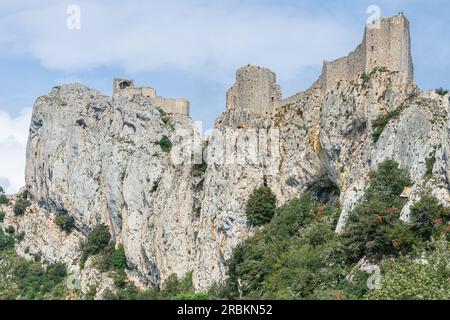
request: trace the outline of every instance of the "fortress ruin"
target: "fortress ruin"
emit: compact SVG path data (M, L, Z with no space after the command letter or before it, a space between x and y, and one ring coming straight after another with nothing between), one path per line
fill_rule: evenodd
M134 87L134 80L120 79L113 79L113 95L119 95L129 97L136 95L141 95L147 97L151 102L154 107L160 108L167 113L174 114L189 115L189 102L187 99L177 98L165 98L157 96L156 89L149 87Z
M392 17L385 17L375 21L370 25L366 26L362 43L350 54L342 58L329 62L325 61L322 72L319 78L309 90L318 89L325 92L335 87L340 80L353 81L357 75L370 72L377 67L383 67L390 71L396 71L404 73L408 79L413 80L413 67L409 26L409 22L402 12L397 15ZM302 92L286 99L282 99L280 86L276 82L276 74L266 68L251 66L249 65L238 70L236 74L236 83L227 91L226 106L226 111L238 108L247 109L258 114L271 113L274 109L295 101L301 98Z

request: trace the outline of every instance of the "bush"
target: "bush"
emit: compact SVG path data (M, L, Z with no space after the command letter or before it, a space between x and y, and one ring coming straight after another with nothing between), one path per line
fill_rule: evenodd
M420 263L407 257L402 257L395 260L390 259L383 262L382 267L381 289L370 292L368 296L369 299L384 299L409 300L413 299L428 300L450 300L450 243L443 239L431 243L432 249L426 255L427 263Z
M13 210L15 215L18 216L20 216L24 214L26 210L31 204L31 202L27 200L22 198L18 198L15 203Z
M55 222L62 231L71 232L75 226L75 221L73 217L66 213L58 213L55 218Z
M342 238L349 262L356 262L365 256L370 259L380 259L383 255L405 253L413 247L416 242L413 235L408 231L408 227L404 225L399 219L401 209L405 202L400 196L405 186L409 186L411 182L407 171L399 168L397 163L391 160L387 160L380 164L377 171L369 173L370 180L364 199L349 216Z
M14 226L10 225L11 226L8 226L5 230L8 234L13 235L14 235L15 231L15 230Z
M108 247L110 243L111 237L109 230L107 226L103 224L99 224L89 233L87 241L81 242L81 247L82 255L80 263L83 268L85 262L90 255L95 255L100 253Z
M436 88L435 92L440 95L442 96L446 96L444 95L448 94L449 91L444 89L444 88L441 87L437 89Z
M65 264L60 262L48 266L47 271L49 279L55 282L59 282L63 280L67 275L67 268Z
M121 270L127 268L127 261L124 248L122 244L120 244L117 249L113 252L111 259L112 260L112 264L116 269Z
M164 135L159 141L155 142L155 144L159 145L161 147L162 151L166 152L170 152L172 148L172 143L168 137Z
M434 235L448 234L450 219L450 209L443 206L435 197L427 195L417 202L411 207L412 227L413 229L424 242L429 239Z
M373 141L376 143L387 125L391 120L396 118L401 114L402 108L398 108L386 114L385 114L378 116L372 123L373 132L372 135Z
M6 215L4 211L0 211L0 223L3 223L4 219Z
M14 247L14 239L12 236L5 234L1 228L0 229L0 251L3 251L11 249Z
M3 193L0 193L0 205L7 205L9 204L9 200L7 196Z
M246 209L246 213L247 217L252 224L256 226L265 224L269 222L272 218L274 214L276 206L276 197L269 187L261 187L254 190L249 199L247 203Z
M276 210L276 214L270 223L263 229L257 231L252 238L246 240L235 248L231 257L226 263L228 270L228 279L223 285L215 285L209 292L212 297L231 299L241 298L248 299L316 299L320 294L330 299L331 293L327 296L322 289L326 288L332 290L341 288L345 280L343 252L338 237L334 232L335 224L335 218L338 208L333 204L324 204L316 200L310 194L303 194L299 199L295 199Z
M6 196L3 188L1 186L0 189L0 205L5 205L9 204L9 200L7 196Z
M40 300L53 298L56 299L60 299L65 298L67 292L63 281L67 274L67 269L65 265L61 263L58 263L48 266L47 269L43 268L40 262L34 262L28 261L15 255L11 255L7 258L10 266L9 274L11 275L9 279L10 283L10 287L14 287L16 291L14 299L21 299L30 300L35 299Z

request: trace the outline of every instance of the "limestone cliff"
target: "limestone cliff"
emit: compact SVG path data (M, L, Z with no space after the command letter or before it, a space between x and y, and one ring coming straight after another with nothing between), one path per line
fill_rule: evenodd
M115 242L124 244L130 277L143 286L158 285L174 273L180 276L192 271L196 289L204 289L226 277L225 260L230 257L233 248L253 232L245 214L245 205L253 188L266 184L276 193L278 203L282 204L308 190L324 198L339 197L342 212L337 231L341 230L349 211L364 192L368 173L382 161L390 157L409 170L415 182L404 195L410 199L402 212L404 219L408 219L408 208L424 189L430 189L442 202L449 203L450 153L448 109L450 97L418 90L409 73L376 66L371 72L362 72L341 80L326 90L316 86L287 100L285 105L263 113L235 104L217 119L214 132L203 142L191 118L183 114L167 114L153 104L151 98L141 94L104 96L99 92L79 84L66 85L56 88L48 95L38 98L34 107L27 152L26 187L34 204L23 217L9 217L19 231L25 231L25 238L17 250L22 253L27 246L52 261L63 260L75 271L78 267L79 254L77 242L99 223L108 224ZM69 234L61 233L52 222L57 213L66 213L75 218L76 230ZM162 137L167 137L172 143L171 151L161 148ZM385 126L374 125L381 116L385 118ZM206 164L197 162L203 152Z

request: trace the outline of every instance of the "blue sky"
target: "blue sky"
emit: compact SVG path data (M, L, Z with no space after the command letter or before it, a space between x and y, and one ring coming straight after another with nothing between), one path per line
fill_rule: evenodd
M214 120L225 108L225 92L233 83L236 69L248 63L270 67L277 75L285 97L307 88L319 75L323 60L331 60L347 54L361 41L364 25L369 16L366 11L371 4L379 6L382 16L390 16L402 10L410 20L416 82L425 90L441 87L450 88L450 11L446 0L386 0L382 1L348 0L338 1L252 0L242 1L171 0L167 1L63 0L2 0L0 4L0 125L0 185L5 185L10 193L23 183L24 149L31 106L38 96L48 93L53 86L63 83L80 82L98 89L107 95L111 94L112 77L122 77L134 79L137 85L147 85L156 88L159 95L169 97L187 97L191 102L191 116L204 122L204 129L210 128ZM81 10L81 30L69 30L66 26L68 15L66 11L69 5L78 5Z

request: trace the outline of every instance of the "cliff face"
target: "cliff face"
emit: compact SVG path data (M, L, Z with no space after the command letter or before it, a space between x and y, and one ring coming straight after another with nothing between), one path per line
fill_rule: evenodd
M393 159L410 172L415 184L406 187L404 196L409 199L402 211L403 219L408 220L411 203L419 198L423 190L430 190L443 204L449 204L450 153L448 112L449 96L441 96L433 92L420 92L409 74L378 67L369 72L350 74L326 88L315 85L307 91L285 100L286 104L266 113L237 105L229 109L216 120L214 133L203 142L191 118L180 114L169 115L154 106L151 98L143 94L104 96L99 92L78 84L56 87L49 95L38 98L34 106L27 153L26 186L33 204L23 217L13 217L12 212L7 211L7 221L20 232L25 231L24 240L17 245L17 251L25 256L38 253L50 261L65 261L73 271L78 269L80 255L78 243L99 223L107 224L115 241L124 245L130 277L143 286L160 284L172 274L183 275L191 271L195 287L202 290L226 277L225 260L230 257L233 248L254 232L245 215L246 203L252 191L263 184L268 186L275 192L279 206L307 190L326 200L338 197L343 210L336 230L341 232L349 212L364 193L369 172L385 159ZM56 214L67 214L75 218L76 230L69 234L60 231L53 222ZM86 283L98 276L89 268L82 276ZM207 163L202 165L201 154Z
M443 202L449 202L448 183L449 168L448 117L448 96L442 97L434 93L422 93L402 73L377 70L368 79L359 75L349 82L342 81L332 91L311 90L300 95L298 102L280 108L268 115L254 114L247 110L229 110L219 117L207 144L202 144L191 119L187 116L162 114L144 96L124 97L105 97L95 90L79 85L68 85L54 89L50 95L38 99L34 107L28 148L26 174L27 188L35 204L23 218L15 218L18 231L26 231L23 244L53 261L63 260L76 270L80 253L75 243L101 222L109 225L114 239L124 244L131 277L143 285L158 284L174 273L181 275L192 271L194 284L200 290L226 277L224 263L236 245L253 232L246 218L244 205L254 188L266 184L276 193L280 205L308 190L328 199L339 193L343 210L337 231L344 225L347 213L363 194L368 173L382 161L390 157L409 170L415 182L410 188L408 204L403 209L403 217L407 220L409 206L425 187L431 190ZM206 153L207 166L175 162L186 143L180 132L197 142L192 150ZM65 211L76 219L77 231L67 235L58 232L52 224L54 214ZM375 119L390 114L389 121L376 142L373 137ZM173 142L171 153L165 153L157 143L165 135ZM436 159L432 164L433 179L426 177L428 159ZM256 144L259 156L254 160L251 151Z

